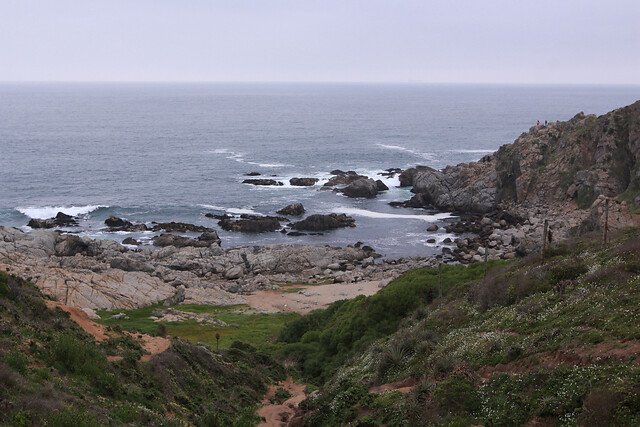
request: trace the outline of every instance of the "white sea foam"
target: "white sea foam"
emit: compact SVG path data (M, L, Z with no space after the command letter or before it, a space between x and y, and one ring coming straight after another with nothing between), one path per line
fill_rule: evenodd
M269 163L262 163L249 161L245 163L259 166L265 168L279 168L289 166L291 165L276 163L271 164Z
M251 208L230 208L213 205L204 204L200 204L200 206L204 208L213 210L224 211L230 214L240 215L243 214L258 215L262 215Z
M350 215L362 216L371 218L388 219L416 219L428 222L433 222L452 217L451 213L439 213L431 215L401 214L384 213L371 211L357 208L342 207L338 207L331 210L335 213L344 213Z
M75 216L84 215L100 208L105 208L109 206L101 205L88 205L86 206L56 206L34 207L18 207L14 209L31 218L38 219L47 219L55 217L59 211L68 215Z
M377 146L390 150L400 151L408 153L426 160L434 160L434 153L421 152L419 151L400 146L396 145L390 145L378 143Z
M212 154L216 154L225 155L227 159L234 160L238 162L243 163L245 162L244 158L243 158L245 154L244 153L236 152L226 149L222 148L223 149L216 149L208 151L208 152Z

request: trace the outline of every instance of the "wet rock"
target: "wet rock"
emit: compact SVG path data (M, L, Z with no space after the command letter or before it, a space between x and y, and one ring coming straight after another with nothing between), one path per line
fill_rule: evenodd
M440 227L434 224L430 226L427 229L427 231L432 232L434 232L438 230L439 228Z
M301 203L297 203L295 204L289 205L282 209L278 211L276 212L281 215L294 216L299 216L305 213L305 209Z
M246 215L242 215L240 219L224 219L219 221L218 224L221 228L227 231L242 232L271 232L279 230L281 227L280 221L282 218L270 216Z
M45 228L45 229L59 227L70 227L79 225L77 219L72 216L66 214L62 212L58 212L55 218L47 219L31 219L27 225L32 228L36 229Z
M344 172L339 170L335 170L331 172L335 175L324 184L325 187L329 187L341 185L348 185L358 180L363 179L368 179L367 176L360 175L353 171ZM333 172L340 172L335 174Z
M153 238L153 245L159 247L173 246L177 248L190 247L207 247L221 243L216 231L212 230L204 233L197 240L172 234L162 234Z
M349 197L354 198L374 198L378 193L378 186L374 180L370 178L361 178L352 182L348 186L341 190L343 194Z
M402 169L398 168L388 168L390 169L386 169L385 172L384 172L377 174L383 176L387 177L392 178L396 175L402 173Z
M216 232L212 229L204 226L199 226L192 224L177 222L171 222L169 223L154 223L151 231L184 232L200 232L198 233L207 232Z
M385 191L389 190L389 188L384 182L380 180L376 180L375 182L376 182L377 189L380 193L380 191Z
M296 177L289 179L290 185L295 186L312 186L316 184L319 180L318 178L294 178Z
M282 186L283 184L282 182L271 179L246 179L242 181L243 184L247 184L265 186Z
M134 224L126 220L125 220L112 215L103 222L113 231L127 231L131 232L144 231L148 230L145 224Z
M245 176L260 176L261 174L257 172L248 172L250 173L246 173Z
M337 215L339 214L331 213L333 214L324 215L318 214L310 216L299 222L293 223L290 227L296 230L311 231L322 231L347 227L355 227L355 219L344 214Z
M127 245L133 245L137 246L140 244L136 239L129 237L127 238L125 238L122 242L122 244Z

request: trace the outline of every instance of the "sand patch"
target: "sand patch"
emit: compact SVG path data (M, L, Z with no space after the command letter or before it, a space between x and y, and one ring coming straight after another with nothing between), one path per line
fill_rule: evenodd
M376 293L387 284L387 281L365 281L356 283L344 284L340 283L321 285L295 285L284 287L280 290L257 291L247 297L247 304L257 310L264 312L292 312L306 314L313 310L326 308L332 303L339 300L352 299L359 295L369 296ZM282 292L288 288L301 288L299 292L291 293Z

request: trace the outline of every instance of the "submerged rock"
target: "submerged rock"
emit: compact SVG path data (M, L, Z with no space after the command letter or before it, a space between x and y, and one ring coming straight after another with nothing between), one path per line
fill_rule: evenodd
M246 179L241 182L244 184L258 185L265 186L282 186L283 184L284 183L271 179Z

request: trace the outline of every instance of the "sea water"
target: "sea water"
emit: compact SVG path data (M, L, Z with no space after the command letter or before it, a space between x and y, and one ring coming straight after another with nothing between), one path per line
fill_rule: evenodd
M398 188L398 179L377 175L387 169L426 165L436 168L476 160L511 142L537 122L567 120L579 112L602 114L640 99L640 86L544 86L369 84L229 84L39 83L11 84L0 84L0 224L19 227L26 231L29 218L50 218L60 211L80 217L80 227L72 230L88 236L121 240L130 236L149 242L153 233L108 233L103 222L110 214L136 222L182 221L216 228L225 248L278 243L296 243L341 246L361 241L388 257L433 254L448 235L444 230L426 232L428 226L452 220L449 213L390 207L388 202L408 200L412 195L408 188ZM355 218L357 227L304 236L288 236L278 232L249 234L224 232L205 213L271 215L288 204L302 202L308 214L345 213ZM321 188L333 169L352 170L384 181L390 189L374 199L352 199ZM281 187L263 187L241 184L250 171L285 183ZM315 177L320 179L314 187L293 187L287 183L291 177Z

